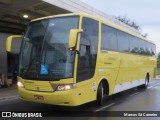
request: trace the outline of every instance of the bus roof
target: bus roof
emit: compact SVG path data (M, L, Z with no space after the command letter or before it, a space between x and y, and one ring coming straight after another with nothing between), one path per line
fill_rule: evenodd
M83 16L91 18L101 22L109 26L117 29L127 33L134 36L142 39L151 43L156 44L154 42L149 40L142 36L136 33L130 31L125 28L123 28L123 27L118 25L114 23L109 21L108 19L108 21L104 20L102 20L102 19L95 16L84 13L70 13L68 14L62 14L49 16L35 19L34 19L30 22L39 21L40 20L53 18L58 17L73 16Z

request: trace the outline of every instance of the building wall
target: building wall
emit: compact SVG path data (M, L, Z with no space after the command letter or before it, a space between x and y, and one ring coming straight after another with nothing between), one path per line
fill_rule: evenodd
M4 74L6 78L7 74L7 60L6 45L6 41L7 37L11 35L11 34L4 33L0 33L0 74Z

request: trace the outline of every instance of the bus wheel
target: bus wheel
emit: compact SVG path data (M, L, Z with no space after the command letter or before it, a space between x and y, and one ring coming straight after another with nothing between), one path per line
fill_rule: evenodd
M149 84L149 77L150 79L149 74L147 74L145 80L145 84L142 85L137 88L142 89L147 89L147 88Z
M145 88L146 90L149 84L149 78L150 78L148 74L147 75L145 79L144 89Z
M104 90L103 86L103 82L101 82L98 88L97 95L97 101L96 101L98 106L101 106L103 103Z
M0 79L0 88L2 88L2 79Z

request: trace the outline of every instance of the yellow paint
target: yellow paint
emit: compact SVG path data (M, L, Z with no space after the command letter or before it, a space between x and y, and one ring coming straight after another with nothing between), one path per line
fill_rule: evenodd
M78 33L80 33L84 31L81 29L71 29L70 32L69 39L68 48L71 48L75 47Z
M20 35L12 35L14 36L9 36L6 41L6 50L7 52L11 52L12 42L13 39L18 38L22 38L24 36Z
M18 87L18 89L20 96L23 100L48 104L51 104L67 106L76 106L92 101L96 100L97 94L97 89L102 79L108 80L107 81L109 85L109 95L112 95L114 91L115 85L135 81L133 80L145 79L147 73L149 73L151 78L155 79L154 71L156 67L156 58L152 57L137 55L126 53L101 50L100 51L101 45L101 24L102 22L117 29L121 30L125 32L138 37L142 39L147 40L146 39L140 36L130 32L121 27L107 21L105 22L97 18L90 15L84 14L66 14L68 15L63 15L53 16L42 18L34 20L33 21L51 18L56 17L69 16L78 15L80 16L79 25L79 29L82 29L82 18L84 17L88 17L96 20L99 21L99 33L97 61L94 77L88 80L81 82L77 83L77 87L74 89L66 91L57 91L53 90L52 85L65 84L76 83L78 58L78 54L76 54L75 59L74 74L74 78L67 79L58 81L43 81L25 80L19 77L18 76L18 81L22 82L25 86L27 85L26 81L30 82L32 82L27 84L33 84L33 86L32 90L27 90L26 88L22 88ZM81 34L78 34L76 50L79 50L80 46L80 40ZM38 88L44 90L46 92L42 92L36 91L36 89L34 86L43 86L44 84L45 88ZM44 97L44 100L38 100L34 99L34 95L39 95ZM96 86L96 91L93 91L93 82ZM64 104L67 103L69 104Z

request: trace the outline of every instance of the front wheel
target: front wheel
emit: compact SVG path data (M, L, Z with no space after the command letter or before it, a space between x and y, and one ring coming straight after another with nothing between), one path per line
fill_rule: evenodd
M101 106L103 104L103 100L104 92L103 83L101 82L98 88L97 95L97 101L96 101L98 106Z

